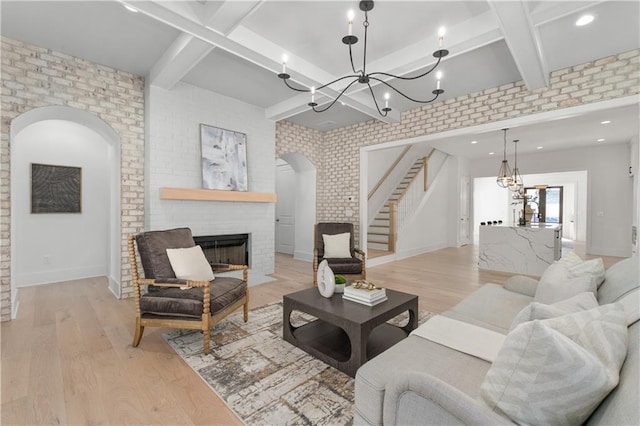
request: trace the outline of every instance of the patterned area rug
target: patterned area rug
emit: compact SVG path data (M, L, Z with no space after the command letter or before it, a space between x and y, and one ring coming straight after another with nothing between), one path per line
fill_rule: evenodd
M250 310L249 323L243 323L241 311L234 313L215 326L211 333L211 348L209 356L205 356L202 351L202 337L199 331L178 330L163 334L163 338L236 414L245 424L254 425L306 424L319 425L348 425L352 423L354 394L354 379L282 340L282 303L275 303ZM294 312L292 323L297 326L315 319L309 315ZM406 324L407 318L406 313L389 321L395 324ZM419 323L423 322L432 315L427 312L420 312Z

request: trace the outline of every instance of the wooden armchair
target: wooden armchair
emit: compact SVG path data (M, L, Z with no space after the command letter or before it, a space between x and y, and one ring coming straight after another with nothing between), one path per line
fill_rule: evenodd
M137 347L142 337L145 326L202 330L203 334L204 353L209 354L210 328L235 310L244 307L244 321L248 321L248 271L246 265L212 265L214 272L224 272L234 270L243 270L243 279L220 276L216 276L213 281L194 281L177 279L171 266L166 252L166 248L187 248L195 246L190 228L180 228L171 230L142 232L128 237L129 256L134 290L136 314L136 327L132 346ZM145 278L140 278L136 253L136 246L139 254ZM147 285L147 292L143 294L143 287Z
M352 223L319 223L314 226L314 258L313 263L314 281L314 285L317 285L317 272L319 263L326 259L332 271L336 274L340 274L346 277L356 279L366 279L366 253L355 246L354 227ZM325 258L325 250L323 234L330 235L344 234L345 233L350 233L349 246L350 257L332 258Z

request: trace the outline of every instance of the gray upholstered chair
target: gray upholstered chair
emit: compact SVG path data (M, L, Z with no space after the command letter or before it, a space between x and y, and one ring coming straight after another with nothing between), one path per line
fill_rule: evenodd
M167 248L187 248L195 246L190 228L179 228L170 230L142 232L128 237L129 255L134 290L136 313L136 325L133 346L137 347L142 337L145 326L164 327L201 330L203 334L204 353L208 355L210 338L209 329L222 319L240 307L244 307L244 321L248 321L248 273L246 265L212 265L214 272L223 272L233 270L243 270L243 279L220 276L216 276L213 281L192 281L177 279L172 268L166 252ZM140 278L136 253L136 245L140 258L140 262L144 271L144 278ZM143 286L147 286L147 292L143 293Z
M314 285L317 285L317 272L319 263L325 260L325 254L323 234L332 235L350 233L350 249L351 257L347 258L326 258L327 262L334 273L342 275L349 278L358 279L366 279L366 254L361 250L355 246L355 242L354 227L352 223L317 223L314 227L314 258L313 263L314 281Z

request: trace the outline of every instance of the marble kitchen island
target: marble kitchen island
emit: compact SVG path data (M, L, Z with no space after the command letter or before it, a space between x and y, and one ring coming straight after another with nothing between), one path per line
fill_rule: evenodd
M554 224L536 223L523 226L495 225L480 227L479 238L479 267L483 269L537 276L541 276L546 268L561 257L561 224Z

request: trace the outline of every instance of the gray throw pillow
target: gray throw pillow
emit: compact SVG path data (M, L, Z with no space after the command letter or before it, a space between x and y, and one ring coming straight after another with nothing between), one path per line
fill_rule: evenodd
M572 297L550 305L536 302L533 302L528 305L514 317L510 331L516 328L519 324L530 321L535 320L547 319L582 311L598 307L598 303L593 293L589 292L583 292Z
M519 424L559 425L582 424L619 381L619 372L627 353L628 335L625 316L621 305L616 304L601 306L593 309L546 320L535 320L521 324L508 334L504 344L481 385L480 400L497 413L510 419Z

